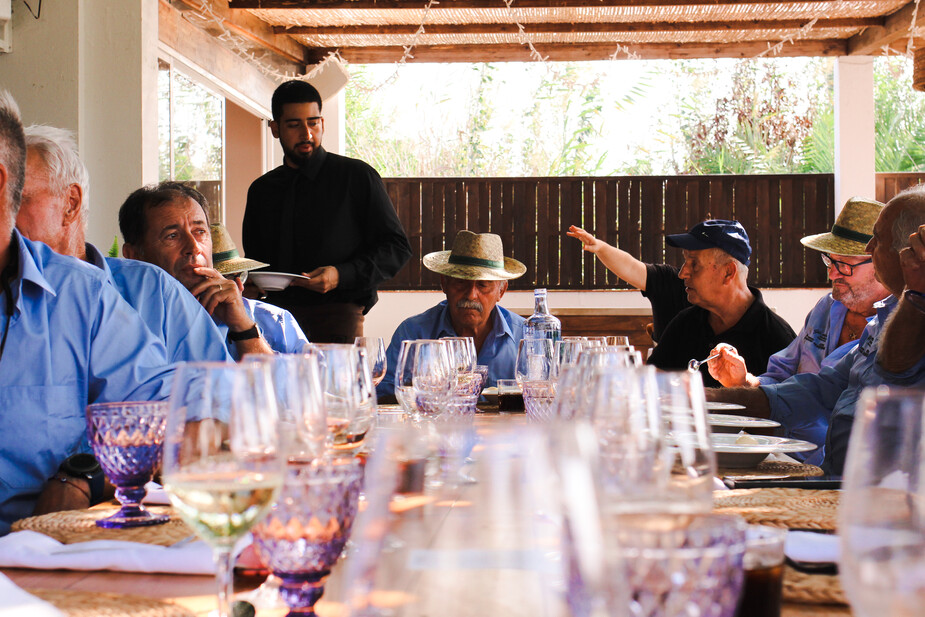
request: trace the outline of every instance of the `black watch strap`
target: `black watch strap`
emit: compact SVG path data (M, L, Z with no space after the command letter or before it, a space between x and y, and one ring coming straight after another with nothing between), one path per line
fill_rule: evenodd
M233 332L229 329L228 336L228 340L235 342L260 338L260 332L256 323L251 328L238 332Z
M86 480L90 488L90 499L91 505L101 502L103 498L105 479L103 471L99 463L93 455L88 453L79 453L70 456L63 461L59 468L58 472L67 476Z

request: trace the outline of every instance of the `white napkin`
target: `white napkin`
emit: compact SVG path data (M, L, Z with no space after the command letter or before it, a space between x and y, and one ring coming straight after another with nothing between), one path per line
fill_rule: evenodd
M152 481L145 484L146 496L141 502L145 504L160 505L170 505L170 501L166 490L158 483Z
M215 574L211 549L204 541L195 541L173 548L134 542L110 540L99 540L65 545L46 535L28 530L12 533L0 538L0 567L18 567L40 569L105 570L136 572L190 574Z
M840 559L840 548L839 537L834 534L828 534L800 531L789 531L786 538L785 547L785 554L794 561L811 562L826 562L837 563Z
M6 576L0 573L0 617L12 617L27 614L31 617L64 617L63 613L51 604L33 596L23 590L16 585Z

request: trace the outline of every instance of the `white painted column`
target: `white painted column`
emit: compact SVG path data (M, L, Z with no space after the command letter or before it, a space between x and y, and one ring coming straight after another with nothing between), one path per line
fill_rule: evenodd
M837 57L835 68L835 151L834 155L835 173L835 214L839 213L847 200L853 196L875 198L875 125L873 83L873 58L868 56L858 57Z
M106 250L118 230L117 211L128 193L143 184L157 180L156 86L157 72L157 3L146 0L82 0L78 2L48 2L37 21L25 10L14 10L12 54L0 54L0 87L8 88L19 103L25 124L47 124L74 131L91 180L88 240Z
M326 150L341 155L345 155L346 146L345 89L341 89L333 96L324 100L323 109L325 128L323 139L323 145Z

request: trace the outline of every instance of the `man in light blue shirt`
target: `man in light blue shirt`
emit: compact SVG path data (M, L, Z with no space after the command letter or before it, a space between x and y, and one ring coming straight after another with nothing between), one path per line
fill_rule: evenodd
M754 388L730 388L710 390L708 399L746 404L749 414L776 420L789 430L796 426L826 426L825 451L817 451L807 462L817 463L821 460L824 472L836 474L842 473L857 401L863 388L884 384L898 386L920 386L925 384L925 358L899 373L889 372L876 363L876 359L880 338L893 325L886 319L896 306L896 297L903 293L904 281L898 255L912 231L925 222L925 191L920 187L898 194L881 210L866 249L872 257L876 277L892 295L876 305L877 316L868 323L857 346L834 365L825 367L817 374L805 373L794 376L780 383Z
M142 262L103 256L95 246L85 242L85 236L89 198L89 175L78 154L76 144L68 131L48 126L30 126L25 129L27 151L26 172L22 203L17 218L17 229L31 240L44 242L59 254L72 256L92 264L103 270L122 296L140 315L153 334L165 344L170 362L193 361L232 361L224 342L224 337L198 302L174 279L158 267Z
M457 234L451 251L440 251L426 255L423 259L425 267L441 275L441 288L448 298L424 312L407 319L400 324L393 335L387 351L387 374L377 388L377 396L382 400L394 400L394 383L396 366L402 340L434 339L446 336L472 336L478 355L477 363L489 366L487 386L494 386L497 380L513 378L518 345L523 336L524 319L497 304L508 288L508 281L524 274L527 268L518 261L504 256L501 238L495 234L477 234L464 230Z
M307 340L300 330L287 339L281 331L282 324L253 309L253 303L243 298L243 282L226 280L212 265L212 239L206 199L200 192L182 183L164 181L158 185L142 187L131 194L120 208L119 222L124 241L123 256L157 265L180 282L209 313L221 333L226 337L229 350L237 360L249 353L269 354L276 352L285 353L295 349L299 352ZM267 332L263 331L257 318L266 319ZM271 339L278 347L270 345Z
M59 474L63 461L72 454L88 451L85 410L88 403L129 400L163 400L168 396L172 372L164 347L144 325L137 313L123 300L102 271L70 257L59 255L42 243L33 243L13 229L21 201L26 159L25 141L17 107L8 93L0 92L0 304L3 310L0 320L0 525L0 535L7 533L11 522L32 514L40 493L53 510L89 506L90 487L88 481Z
M271 348L278 353L302 353L308 341L297 321L289 311L269 303L243 297L245 309L258 326ZM227 279L238 282L243 286L249 271L267 267L265 263L241 257L226 228L221 223L214 223L210 225L212 241L212 266Z

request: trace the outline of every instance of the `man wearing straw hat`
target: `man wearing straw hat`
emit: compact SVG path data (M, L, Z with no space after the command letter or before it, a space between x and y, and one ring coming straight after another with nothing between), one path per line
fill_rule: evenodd
M78 258L102 269L124 299L138 312L149 329L167 348L171 362L192 361L230 361L223 336L199 303L179 283L160 268L143 262L103 256L95 246L85 241L89 196L89 174L78 154L76 144L68 131L50 126L30 126L25 129L27 156L23 201L16 220L17 227L23 235L34 241L41 241L60 254Z
M441 288L447 298L435 306L402 322L393 335L387 351L387 374L376 390L380 397L393 396L395 369L402 340L436 339L446 336L472 336L477 350L479 364L488 365L488 385L493 386L498 379L513 378L518 344L523 336L524 319L497 304L508 289L508 281L522 276L526 270L524 264L512 258L505 257L501 237L492 233L477 234L467 230L458 231L451 250L434 252L424 256L423 263L426 268L441 275Z
M709 363L709 373L726 387L749 386L778 383L798 373L817 372L824 366L833 364L855 347L862 331L876 314L875 303L886 298L890 294L876 278L871 257L864 251L870 240L874 224L884 204L856 196L848 200L830 231L801 238L802 245L820 252L832 284L832 291L823 297L808 314L803 328L795 340L786 348L775 354L769 359L766 372L757 377L747 371L744 362L731 345L721 344L710 354L719 353L720 357Z
M279 353L301 353L309 341L290 312L269 303L242 297L245 309L257 325L264 338L273 350ZM241 291L249 271L264 268L269 264L241 257L227 229L221 223L210 224L212 243L212 266L227 279L235 281Z
M920 351L907 368L892 371L876 361L880 342L893 336L894 321L889 319L898 306L897 298L903 296L906 284L899 254L908 244L913 233L925 223L925 187L920 185L899 193L885 205L879 214L866 249L871 256L876 277L891 294L876 305L877 315L867 323L857 346L833 365L824 367L817 373L798 374L778 384L764 385L757 388L728 388L708 390L707 399L744 404L749 415L777 420L786 428L794 423L807 424L817 419L827 425L822 466L827 473L842 474L857 401L863 388L882 385L919 386L925 384L925 359L921 358L922 339L910 343ZM898 332L900 337L910 332Z

